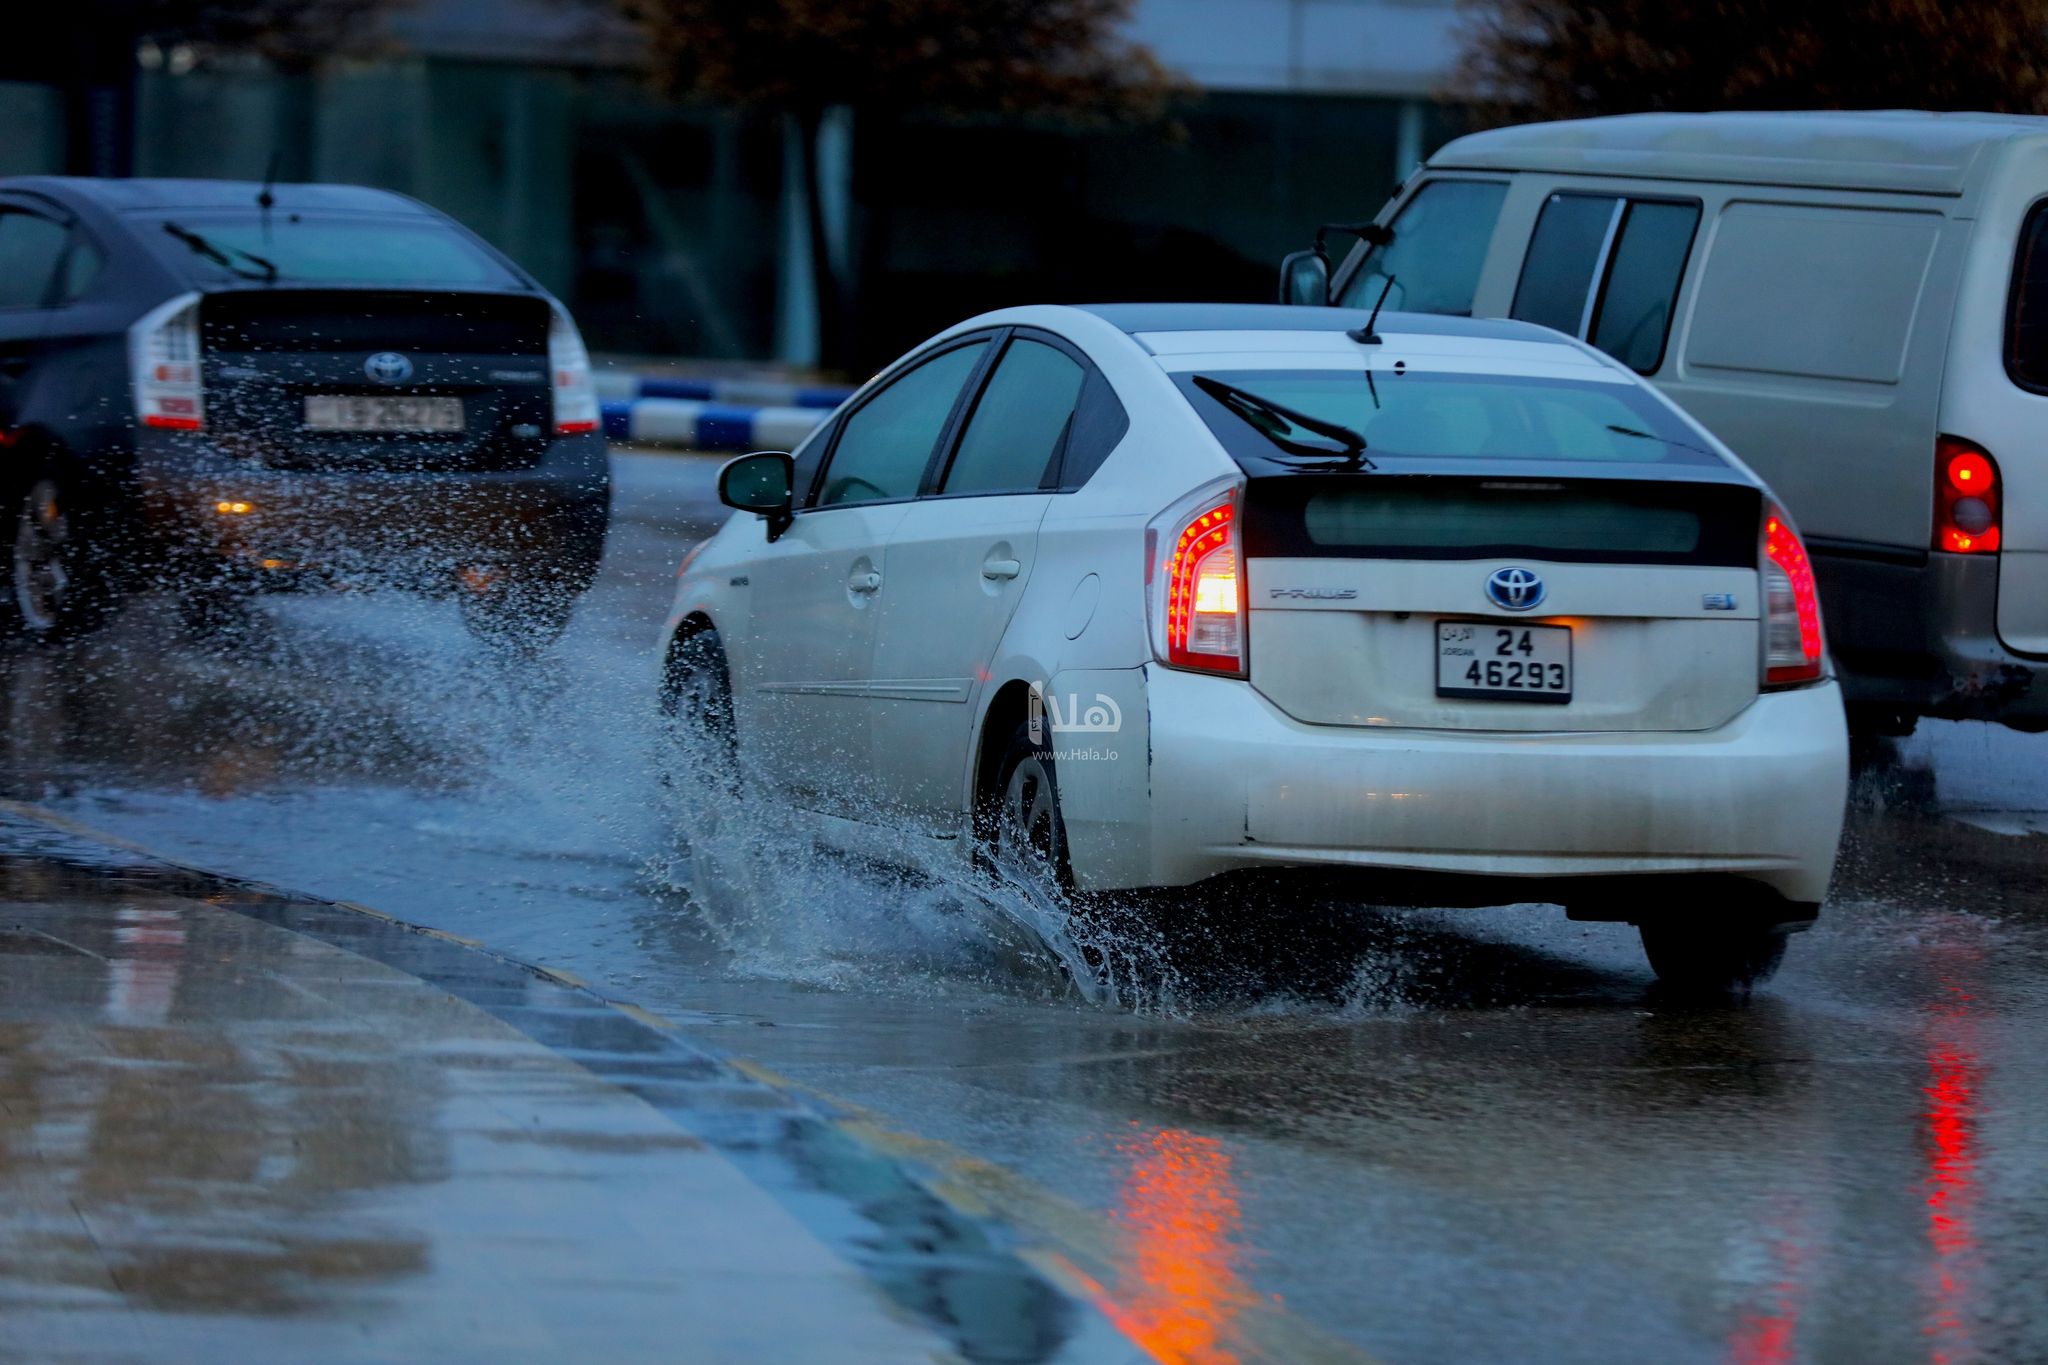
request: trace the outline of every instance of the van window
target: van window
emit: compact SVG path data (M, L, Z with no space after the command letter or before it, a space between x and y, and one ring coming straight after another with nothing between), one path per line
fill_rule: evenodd
M1699 205L1658 201L1630 201L1613 250L1608 277L1599 300L1588 340L1601 350L1642 374L1656 372L1663 358L1675 304L1701 213Z
M1583 337L1588 300L1623 205L1619 197L1555 193L1545 203L1532 237L1509 316L1546 326L1576 337Z
M1736 202L1721 213L1701 276L1686 345L1687 366L1705 369L1896 385L1902 374L1908 340L1943 219L1937 212Z
M1662 362L1677 294L1700 217L1699 203L1559 192L1546 201L1532 236L1511 314L1584 339L1641 373L1653 373Z
M2008 373L2015 382L2031 390L2048 392L2048 202L2036 204L2029 212L2022 227L2011 289L2006 347Z
M1389 245L1374 249L1347 282L1337 303L1342 306L1371 308L1377 304L1390 276L1396 281L1386 300L1389 310L1461 316L1470 316L1480 275L1507 190L1504 181L1436 180L1424 184L1406 203L1392 224L1394 239Z

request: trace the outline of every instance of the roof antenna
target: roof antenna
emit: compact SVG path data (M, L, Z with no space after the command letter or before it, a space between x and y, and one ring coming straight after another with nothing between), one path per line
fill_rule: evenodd
M1375 330L1377 319L1398 276L1389 275L1371 314L1363 327L1347 331L1346 335L1351 339L1361 344L1370 345L1382 344L1382 339Z

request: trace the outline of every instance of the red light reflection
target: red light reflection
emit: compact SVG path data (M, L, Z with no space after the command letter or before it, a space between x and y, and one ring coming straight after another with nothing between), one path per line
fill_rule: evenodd
M1801 1262L1801 1238L1795 1230L1784 1230L1770 1240L1768 1251L1775 1278L1766 1301L1743 1312L1730 1339L1728 1365L1789 1365L1798 1359L1795 1343L1804 1289Z
M1130 1259L1102 1307L1118 1327L1163 1365L1228 1365L1239 1360L1237 1319L1254 1295L1239 1273L1241 1216L1230 1154L1218 1141L1178 1129L1136 1130L1115 1142L1117 1153L1131 1162L1112 1216L1129 1237Z
M1976 1025L1973 998L1945 971L1938 980L1943 995L1929 1011L1926 1032L1928 1076L1926 1122L1928 1168L1923 1181L1929 1221L1929 1240L1934 1259L1933 1299L1924 1332L1931 1340L1934 1365L1954 1365L1975 1356L1966 1319L1970 1274L1976 1264L1978 1247L1972 1219L1978 1195L1977 1109L1983 1073L1976 1046Z

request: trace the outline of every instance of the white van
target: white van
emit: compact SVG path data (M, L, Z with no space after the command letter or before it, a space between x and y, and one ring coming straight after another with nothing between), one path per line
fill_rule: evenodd
M1868 733L1906 733L1921 715L1996 720L2025 731L2048 729L2048 118L1902 112L1641 115L1514 127L1467 136L1446 146L1409 178L1334 273L1320 251L1295 253L1283 267L1282 299L1369 307L1530 320L1586 340L1645 375L1728 444L1786 499L1815 556L1830 639L1855 726Z

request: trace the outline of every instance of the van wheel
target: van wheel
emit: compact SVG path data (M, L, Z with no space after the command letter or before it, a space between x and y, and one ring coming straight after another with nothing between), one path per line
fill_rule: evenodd
M1686 917L1646 922L1638 926L1644 951L1661 984L1684 995L1710 996L1744 995L1774 974L1783 960L1789 935L1781 926Z
M117 600L111 584L98 574L77 530L76 508L64 487L51 474L41 474L28 483L12 506L13 518L7 541L7 590L1 612L14 632L45 643L81 635L103 624Z

